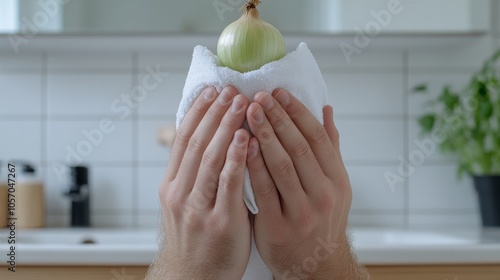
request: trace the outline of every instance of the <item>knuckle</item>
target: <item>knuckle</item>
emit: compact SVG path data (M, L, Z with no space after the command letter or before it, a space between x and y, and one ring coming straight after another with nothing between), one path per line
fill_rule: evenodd
M312 154L311 149L309 145L306 141L301 141L295 145L292 146L291 151L290 151L293 156L299 158L304 158L308 157Z
M310 140L314 143L320 144L326 142L329 140L328 135L324 129L321 125L317 125L319 126L316 126L312 134L311 135Z
M230 116L227 116L223 118L219 125L219 128L226 131L234 131L235 129L239 127L238 122L239 121L235 118Z
M225 170L227 171L221 173L219 177L219 186L222 187L227 188L231 186L233 181L233 179L231 175L229 174L233 173L228 170Z
M215 199L215 194L211 192L210 192L209 188L200 188L200 189L195 195L193 199L191 199L189 207L197 210L202 211L208 207Z
M162 204L164 208L167 212L171 213L171 215L175 217L179 217L181 216L183 211L183 207L182 202L178 200L175 196L169 195L171 196L164 197L161 201Z
M205 147L200 138L193 137L189 140L188 149L194 153L200 153L204 152Z
M322 213L326 213L331 212L335 205L335 198L331 191L325 191L319 198L318 196L318 201L317 205L319 209Z
M206 108L208 104L207 104L201 101L204 99L198 99L192 106L190 110L190 111L194 111L195 115L200 115L200 116L204 115L207 108Z
M295 105L296 106L291 105L290 107L289 105L287 112L291 119L294 119L301 116L301 115L305 113L306 107L302 105L303 106Z
M211 120L218 120L222 116L223 112L224 111L217 108L211 108L206 112L205 117Z
M275 183L267 181L269 182L260 183L262 184L253 188L254 192L256 192L258 196L267 197L269 197L273 195L276 189L274 184Z
M272 142L274 138L274 132L272 131L273 130L268 128L264 128L258 132L258 137L260 145L263 146Z
M232 168L237 169L239 166L239 164L244 164L244 163L246 159L246 150L233 148L228 151L227 157L228 161L227 162Z
M188 212L187 210L183 216L183 220L185 224L186 227L191 231L201 231L204 227L204 218L200 215L198 211L193 210L189 210Z
M284 130L291 124L291 120L286 113L282 112L277 112L272 116L271 116L269 120L275 130L279 132Z
M300 235L305 236L309 236L316 231L316 227L317 225L315 217L311 213L310 211L305 211L297 221L297 223L296 227L299 232Z
M229 220L227 213L226 213L219 215L215 215L208 219L208 224L212 225L211 230L212 234L219 238L230 238L230 232L233 225L232 224Z
M282 177L288 177L290 176L295 172L293 164L290 160L286 159L287 160L281 160L276 166L275 170L276 170L278 175Z
M180 126L176 133L176 141L180 141L180 143L188 143L190 139L191 135L186 131L187 129L182 126Z
M202 165L207 167L210 169L215 169L219 167L223 164L223 158L219 155L213 152L205 152L202 158Z

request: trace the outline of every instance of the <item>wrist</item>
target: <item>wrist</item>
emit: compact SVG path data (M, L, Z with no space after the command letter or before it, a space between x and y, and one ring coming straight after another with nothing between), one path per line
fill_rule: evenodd
M303 262L301 266L296 266L290 267L285 272L273 274L275 280L297 280L301 279L320 280L369 280L371 279L366 269L358 262L356 256L352 253L349 240L346 237L340 244L329 258L325 260L310 258L306 258Z

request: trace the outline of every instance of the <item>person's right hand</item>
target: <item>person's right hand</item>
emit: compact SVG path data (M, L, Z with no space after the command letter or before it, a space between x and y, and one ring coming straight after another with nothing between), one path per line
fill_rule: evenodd
M159 256L150 271L147 279L191 280L204 279L241 279L249 261L251 242L251 232L247 209L243 200L243 186L249 137L248 131L241 129L249 102L247 98L237 94L235 87L227 87L218 96L214 87L208 87L198 98L179 127L166 174L160 188L162 211L163 233Z

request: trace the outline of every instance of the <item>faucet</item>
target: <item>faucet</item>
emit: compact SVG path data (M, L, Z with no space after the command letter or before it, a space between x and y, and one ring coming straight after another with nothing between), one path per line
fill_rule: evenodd
M70 182L69 191L65 194L71 199L71 227L90 227L90 191L88 181L88 168L84 166L75 166L70 168Z

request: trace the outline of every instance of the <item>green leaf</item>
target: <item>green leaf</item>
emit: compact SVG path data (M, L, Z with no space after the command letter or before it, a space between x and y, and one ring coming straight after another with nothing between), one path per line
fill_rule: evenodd
M469 173L469 171L466 165L467 164L461 163L463 164L459 164L458 169L457 175L458 179L462 179L466 173Z
M485 84L480 82L477 86L476 91L476 95L477 95L481 98L487 97L488 95L488 90Z
M489 102L481 102L478 109L479 115L479 117L483 120L488 120L492 117L493 113L493 105Z
M443 92L441 96L439 97L439 101L443 102L445 106L446 109L450 111L454 110L456 106L457 106L459 102L459 98L457 94L453 93L450 86L446 86L443 90Z
M428 90L428 88L427 84L422 84L415 86L412 91L415 93L426 93Z
M428 114L418 119L418 122L422 130L422 133L426 134L432 132L433 129L435 124L436 118L437 117L433 114Z

